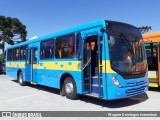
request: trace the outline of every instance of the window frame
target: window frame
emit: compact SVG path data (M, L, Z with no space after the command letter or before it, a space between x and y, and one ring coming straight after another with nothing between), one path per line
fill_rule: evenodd
M55 55L55 39L53 38L45 40L44 40L40 42L40 60L47 60L54 59ZM45 43L45 45L47 41L52 41L53 42L52 47L52 57L50 58L42 58L42 52L41 54L42 50L42 44Z
M12 49L12 48L7 50L7 61L12 61L13 59L13 49ZM10 58L12 59L9 59L10 54L9 53L10 50L11 50L12 54L11 52L11 57Z
M19 60L23 60L22 61L27 59L28 58L27 54L27 50L26 49L28 48L28 45L22 45L24 46L20 46L19 49ZM23 59L25 58L21 59L21 48L23 48L23 58L24 56L24 50L26 50L26 53L25 59Z
M76 58L81 59L82 58L82 45L83 45L83 42L82 42L82 34L79 32L76 34L76 38L75 39L76 39L76 42L75 42L75 54L76 54ZM80 43L81 45L80 45L80 53L78 53L79 52L78 49L79 49L79 44L78 43ZM79 38L80 38L80 39ZM79 41L78 41L79 40Z
M76 48L76 36L75 33L67 34L62 36L59 36L55 38L55 57L56 59L74 59L76 55L76 49L75 48ZM67 57L56 57L56 51L57 49L64 49L64 47L59 47L59 45L57 44L57 41L60 41L60 38L62 42L65 37L69 37L70 38L71 36L73 36L73 51L74 52L72 57L68 57L68 56ZM69 45L68 48L71 48L72 46ZM68 38L67 38L68 41ZM66 39L65 40L66 41ZM57 46L58 46L58 47ZM67 52L68 52L68 51ZM62 54L63 54L63 53Z
M19 61L20 59L20 47L15 47L14 49L13 47L12 57L12 61ZM18 50L18 60L16 57L17 51L16 54L15 51L17 48ZM15 55L13 58L13 56L14 52L15 54ZM16 59L15 60L15 58L16 58Z

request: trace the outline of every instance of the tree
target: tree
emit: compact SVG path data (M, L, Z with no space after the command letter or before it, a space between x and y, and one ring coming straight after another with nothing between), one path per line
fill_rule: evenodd
M5 55L4 54L0 54L0 64L3 63L4 63L5 59Z
M0 54L0 64L5 62L5 54Z
M150 30L152 30L152 27L150 26L143 26L138 28L140 29L140 30L142 34L146 33Z
M6 17L4 16L0 16L0 41L1 41L0 45L0 49L2 49L3 54L5 50L5 43L7 43L11 45L16 44L14 43L26 41L27 32L26 30L26 26L21 23L17 18Z

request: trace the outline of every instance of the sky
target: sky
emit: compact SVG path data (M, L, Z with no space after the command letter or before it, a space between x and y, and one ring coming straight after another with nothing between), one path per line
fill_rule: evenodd
M152 27L152 30L149 32L160 31L160 13L158 12L160 7L160 0L0 0L0 15L18 18L27 28L28 36L27 34L27 39L29 39L33 37L34 36L38 36L38 37L53 33L70 28L81 25L82 24L101 19L104 19L118 21L128 23L138 27L141 26L145 26L147 25Z

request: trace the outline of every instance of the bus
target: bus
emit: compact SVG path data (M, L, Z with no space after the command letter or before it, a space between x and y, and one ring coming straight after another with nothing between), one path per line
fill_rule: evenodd
M55 33L30 40L16 44L7 48L6 63L6 74L18 80L18 83L23 86L27 83L36 84L42 85L59 89L60 91L60 95L65 96L69 99L77 99L81 95L86 95L106 100L111 100L125 98L137 95L144 93L148 90L147 67L147 63L145 51L144 44L141 33L138 28L128 24L115 21L105 20L100 20L93 22L65 30Z
M160 73L160 32L151 32L153 33L149 33L143 34L143 36L145 43L145 47L147 56L148 68L148 75L149 83L149 87L159 87L160 85L160 75L159 77Z

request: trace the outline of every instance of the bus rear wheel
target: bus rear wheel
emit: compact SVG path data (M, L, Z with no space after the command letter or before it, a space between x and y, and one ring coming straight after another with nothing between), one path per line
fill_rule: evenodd
M79 96L77 93L76 85L74 80L70 77L67 77L64 82L64 90L65 96L69 99L70 99L74 100L78 98Z
M21 86L25 86L26 84L26 83L23 78L23 73L21 71L18 75L18 82Z

